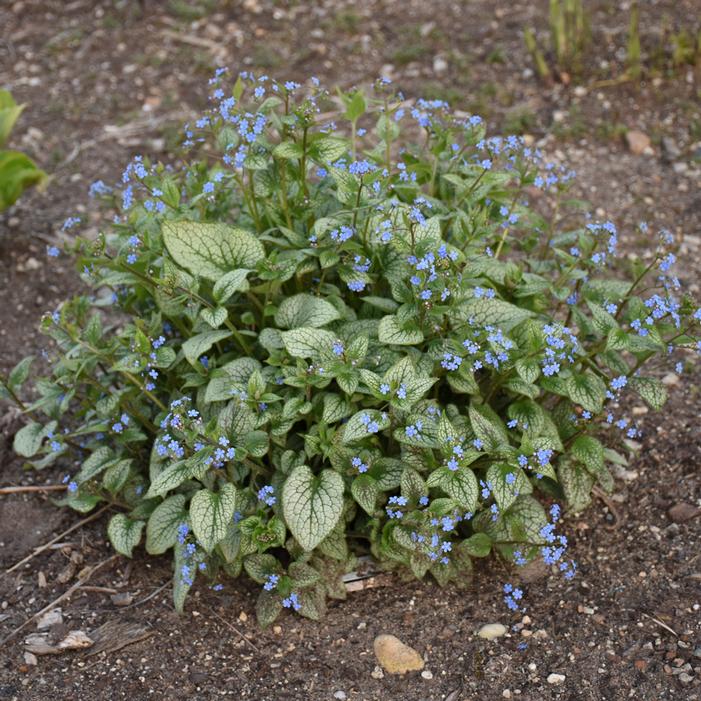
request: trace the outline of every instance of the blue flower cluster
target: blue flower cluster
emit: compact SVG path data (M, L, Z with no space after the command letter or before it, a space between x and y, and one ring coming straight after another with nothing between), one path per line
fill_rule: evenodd
M274 495L274 489L271 485L267 485L258 490L257 495L258 500L262 502L268 506L272 506L276 504L276 498Z
M389 497L388 502L388 506L386 506L386 513L390 519L401 519L404 514L401 510L392 508L394 506L399 506L403 507L408 505L408 499L404 496L395 496L397 495Z
M207 570L207 565L203 558L205 554L197 547L196 543L189 540L190 530L189 526L185 523L180 523L177 529L177 542L183 546L182 553L185 560L180 569L179 576L181 583L188 587L193 585L195 575L197 571L203 572Z
M367 472L368 468L368 464L364 462L360 457L356 456L351 459L351 464L360 474Z
M504 596L504 601L509 609L513 611L518 611L520 606L519 602L523 599L523 592L520 588L516 587L509 583L508 583L503 586Z
M548 544L541 547L541 554L546 565L558 565L560 570L564 575L566 579L571 579L575 576L577 569L577 564L572 560L566 561L564 558L568 545L567 537L563 535L559 535L555 532L556 524L560 517L560 507L555 503L550 510L551 521L540 529L540 537Z
M436 251L429 251L421 257L412 254L406 259L413 271L409 279L412 288L416 290L418 298L425 302L436 300L445 301L451 294L450 285L454 283L454 266L450 266L459 258L457 251L448 249L443 243Z
M267 574L264 582L263 589L267 591L271 591L275 589L277 585L280 577L276 574Z
M290 595L282 600L282 606L286 608L290 608L298 612L301 608L301 603L299 600L297 593L293 592Z
M369 434L373 434L378 433L380 429L380 425L376 420L372 420L369 414L363 414L361 417L362 424L366 426L366 429ZM381 417L384 422L386 419L386 414L382 412Z
M555 323L542 326L545 337L545 347L541 361L542 371L545 376L552 376L558 374L561 369L561 364L566 361L571 364L575 362L575 354L579 349L579 343L573 331L569 328L560 324Z

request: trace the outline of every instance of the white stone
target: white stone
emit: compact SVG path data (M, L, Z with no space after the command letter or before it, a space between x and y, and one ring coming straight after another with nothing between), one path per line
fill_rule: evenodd
M383 679L384 677L384 673L382 669L379 665L376 665L371 673L371 677L375 679Z
M489 640L495 639L501 637L506 634L507 628L503 625L499 623L493 623L489 624L486 624L479 629L478 634L479 637Z
M435 56L433 60L433 71L438 75L445 73L448 69L448 62L441 56Z
M62 611L59 607L46 613L37 621L37 630L45 630L55 625L63 623Z
M566 679L565 675L554 673L550 673L547 678L547 682L550 684L556 685L564 683L565 679Z

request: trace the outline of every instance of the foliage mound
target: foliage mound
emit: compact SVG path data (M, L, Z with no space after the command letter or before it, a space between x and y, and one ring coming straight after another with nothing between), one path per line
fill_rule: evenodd
M663 383L643 370L682 347L693 348L701 314L678 290L670 235L647 260L618 260L616 227L580 218L581 204L564 198L571 175L517 138L487 137L481 118L452 113L442 101L405 102L380 80L369 97L359 90L332 97L312 79L309 88L245 74L228 90L221 70L212 81L212 108L186 131L186 159L170 167L137 156L124 171L121 198L99 181L91 189L121 210L96 240L76 240L79 269L91 292L68 301L42 321L53 341L51 376L36 380L29 424L16 435L15 449L40 469L54 463L74 465L62 503L85 513L106 502L115 509L107 530L115 550L130 557L141 542L152 556L174 550L174 600L180 610L196 577L219 589L224 578L245 572L262 586L258 609L260 623L269 624L285 606L314 619L323 613L327 596L344 598L343 578L360 554L371 554L383 567L460 586L468 582L473 560L493 553L518 566L537 556L573 577L576 565L566 557L566 538L555 532L560 500L575 513L587 506L593 489L612 489L611 463L624 463L638 431L626 416L624 392L636 393L657 410L667 398ZM5 380L5 395L18 400L31 367L28 358ZM522 592L506 585L506 604L517 609ZM338 124L321 112L334 108Z

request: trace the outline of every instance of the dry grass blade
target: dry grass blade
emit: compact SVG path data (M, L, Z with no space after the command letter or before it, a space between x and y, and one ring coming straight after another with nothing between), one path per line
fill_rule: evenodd
M678 634L669 626L655 617L648 614L642 611L643 616L649 619L678 638Z

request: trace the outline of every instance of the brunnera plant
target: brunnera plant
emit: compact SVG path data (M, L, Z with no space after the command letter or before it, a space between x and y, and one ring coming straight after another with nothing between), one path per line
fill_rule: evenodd
M32 359L21 362L4 382L4 395L19 401L31 422L16 434L15 450L40 469L55 463L74 465L62 503L84 513L105 502L115 509L107 530L115 550L129 557L142 541L150 555L174 551L174 601L180 611L197 576L219 589L223 577L246 573L262 586L257 615L269 625L285 606L313 619L323 614L327 597L344 598L343 578L360 554L371 554L383 567L460 586L468 581L473 559L495 554L519 566L538 556L573 576L564 536L555 533L561 499L573 513L587 507L593 488L612 489L611 463L622 463L637 431L625 416L622 392L637 393L655 410L667 399L664 385L646 370L680 348L696 349L700 311L678 291L669 236L647 260L617 260L617 233L612 223L576 222L564 194L571 176L516 138L487 137L480 117L453 114L442 101L405 102L380 80L370 96L358 90L333 98L313 80L308 88L244 73L228 91L223 70L212 79L212 108L186 131L187 160L170 167L137 156L124 171L120 199L100 181L91 189L122 210L95 240L78 240L73 248L90 294L75 297L43 319L43 330L55 341L51 374L34 382L34 402L23 404L20 395ZM549 219L528 206L528 198L540 190L557 202ZM505 585L506 604L517 609L522 592ZM338 125L321 114L336 103Z

